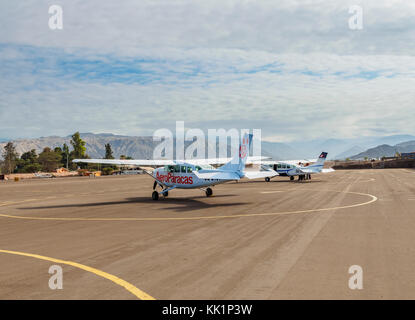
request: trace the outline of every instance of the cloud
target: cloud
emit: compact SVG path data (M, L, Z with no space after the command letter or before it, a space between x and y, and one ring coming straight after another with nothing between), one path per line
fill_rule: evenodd
M407 1L213 1L126 1L122 3L95 1L55 1L63 6L64 28L61 32L48 29L48 1L4 2L0 4L0 20L3 31L0 35L0 118L4 124L0 128L0 137L24 137L55 134L66 135L76 130L125 134L149 134L161 127L174 128L175 120L184 120L189 127L216 128L220 127L261 128L266 139L296 139L326 137L352 137L375 134L381 129L394 133L415 133L412 124L415 116L412 111L415 94L415 44L415 5ZM348 9L350 4L362 4L364 27L360 32L348 29Z

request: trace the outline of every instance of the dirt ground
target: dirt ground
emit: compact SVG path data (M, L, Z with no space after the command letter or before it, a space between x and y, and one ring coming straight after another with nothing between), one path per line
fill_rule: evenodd
M415 171L407 169L339 171L314 176L311 181L291 182L281 176L268 183L261 180L230 183L214 187L214 196L207 198L201 190L175 190L157 202L151 200L153 180L147 175L44 179L0 182L0 299L307 299L378 299L415 299ZM357 264L363 269L363 290L349 289L349 267ZM49 269L54 264L63 269L63 290L51 290Z

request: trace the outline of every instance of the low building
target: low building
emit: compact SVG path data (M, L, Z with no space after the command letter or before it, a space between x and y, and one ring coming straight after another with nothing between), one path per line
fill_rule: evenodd
M415 160L415 152L411 152L409 153L401 153L401 158L404 159L411 159Z

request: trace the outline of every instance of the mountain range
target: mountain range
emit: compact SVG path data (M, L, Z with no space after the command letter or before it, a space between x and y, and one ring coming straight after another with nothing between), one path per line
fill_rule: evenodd
M415 152L415 140L411 140L413 141L409 141L391 146L387 144L383 144L373 148L371 148L365 151L355 155L349 158L354 160L356 159L373 158L391 157L398 153L404 153Z
M262 141L262 155L271 157L277 160L292 159L301 159L316 158L323 150L329 153L329 159L337 159L373 157L378 157L394 155L396 151L401 152L406 152L415 151L414 144L415 136L407 135L393 135L395 136L373 137L363 137L351 139L318 139L288 142L286 143L278 142ZM153 140L152 136L130 136L116 135L109 133L93 134L95 133L81 133L82 139L86 141L87 154L92 158L103 158L105 154L105 144L110 143L113 151L114 157L118 158L122 155L130 156L136 159L152 159L154 148L160 143ZM32 139L19 139L13 141L18 153L21 154L32 149L36 149L39 154L45 147L61 147L65 143L70 146L70 142L71 136L62 137L56 136L50 136ZM0 144L0 150L2 150L8 139L4 139ZM230 146L227 151L230 156ZM205 150L205 154L208 155L208 150ZM185 146L190 144L192 142L187 142Z

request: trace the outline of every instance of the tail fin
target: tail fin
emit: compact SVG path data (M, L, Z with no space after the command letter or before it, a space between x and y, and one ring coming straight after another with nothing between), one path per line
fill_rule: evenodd
M222 170L229 171L233 171L242 173L245 167L245 163L246 163L248 157L253 135L251 134L245 134L243 138L241 143L240 143L238 155L235 156L232 160L221 167L219 168Z
M325 162L328 154L327 152L322 152L319 157L316 163L318 165L324 165Z

